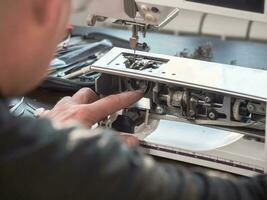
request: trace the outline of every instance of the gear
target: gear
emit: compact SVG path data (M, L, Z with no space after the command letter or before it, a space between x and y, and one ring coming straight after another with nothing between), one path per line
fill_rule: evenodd
M234 104L232 109L233 111L233 116L236 121L242 121L243 117L240 113L240 111L241 105L246 103L245 100L239 99L237 99Z

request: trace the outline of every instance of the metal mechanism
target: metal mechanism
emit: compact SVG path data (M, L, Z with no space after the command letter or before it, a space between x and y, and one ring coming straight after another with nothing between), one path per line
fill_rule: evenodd
M176 154L180 152L178 146L172 154L165 145L162 146L143 142L143 145L151 154L184 161L228 171L239 174L248 175L252 175L266 172L267 152L265 155L266 112L267 92L265 88L267 77L267 72L253 69L194 60L190 59L173 57L141 52L136 55L132 54L130 50L115 48L106 55L91 67L92 70L103 73L96 83L97 92L103 95L108 95L119 92L142 89L145 93L145 98L140 102L131 108L125 109L119 120L115 124L121 123L126 129L119 131L129 131L137 135L141 141L144 141L145 137L157 130L157 126L152 124L164 120L183 122L198 125L201 127L213 127L215 135L217 130L225 130L231 133L241 133L245 137L239 141L224 148L207 152L195 152L187 151L187 153L196 155L194 159ZM226 164L218 163L218 159L224 159ZM206 162L202 161L204 155ZM177 130L181 129L177 124ZM251 80L246 80L248 76Z

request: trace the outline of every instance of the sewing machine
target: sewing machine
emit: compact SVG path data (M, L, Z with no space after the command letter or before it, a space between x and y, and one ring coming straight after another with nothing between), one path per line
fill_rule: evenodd
M115 48L92 66L91 70L101 72L102 76L96 81L96 91L103 96L125 91L141 89L145 92L145 97L133 106L111 116L103 125L117 130L134 134L140 139L141 145L149 154L217 169L247 176L251 176L267 172L267 143L266 139L267 127L266 119L267 91L266 87L267 81L267 71L195 60L135 51L138 41L138 32L141 31L145 35L146 31L160 28L176 17L180 9L189 9L260 21L267 22L267 4L262 0L254 1L248 6L241 5L236 1L212 1L180 0L173 1L159 0L142 0L130 1L124 0L108 1L92 0L89 6L91 13L88 19L89 24L93 25L96 21L103 21L107 18L115 18L114 23L133 26L133 34L130 40L130 45L134 51L125 49Z
M228 0L221 1L217 0L151 0L116 0L112 1L104 0L99 1L97 0L89 0L89 10L90 14L88 17L88 25L93 25L97 22L102 22L109 18L113 19L115 24L128 25L132 25L132 36L130 39L130 46L134 49L136 49L136 45L138 41L138 32L141 32L145 38L147 30L155 30L162 28L178 15L180 9L184 9L222 15L255 21L267 22L267 3L263 0L250 0L243 4L243 1L237 0L232 1Z
M178 15L179 9L172 6L168 6L141 1L129 0L104 1L92 0L89 4L90 11L89 9L90 14L87 19L88 25L94 25L98 21L103 21L107 18L111 18L115 19L114 23L124 25L132 25L132 36L130 39L130 46L132 49L136 49L138 42L138 33L141 32L145 38L147 30L155 30L165 26L167 24ZM107 6L109 9L104 8Z

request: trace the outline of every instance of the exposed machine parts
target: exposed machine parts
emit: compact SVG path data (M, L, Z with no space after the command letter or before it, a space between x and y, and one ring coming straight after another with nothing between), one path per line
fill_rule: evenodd
M258 88L262 87L260 80L254 80L256 86L236 85L238 78L246 71L250 77L254 71L245 68L235 67L235 70L229 65L223 65L200 61L182 58L170 57L141 52L135 56L130 50L118 49L113 49L111 52L93 66L92 69L103 73L96 83L96 88L97 92L103 95L107 95L125 91L140 90L144 90L147 104L146 109L141 106L137 105L138 112L145 112L149 111L150 115L163 119L170 117L175 120L188 122L200 125L211 126L232 130L260 138L265 138L266 120L266 102L263 95ZM249 91L251 87L257 88L253 91Z
M166 60L160 59L152 59L148 57L142 56L138 56L130 54L123 54L124 58L126 59L124 63L126 67L126 68L138 70L153 69L158 69L162 64L166 63Z
M267 144L266 135L267 131L266 119L267 93L266 89L267 71L246 68L237 66L221 64L185 58L142 52L136 52L135 56L131 50L115 48L91 66L91 70L103 74L96 80L96 90L101 96L105 96L126 91L143 90L145 94L142 100L118 113L117 119L111 124L112 128L120 132L126 132L135 134L144 148L152 155L196 164L247 176L266 173L266 152ZM217 141L228 141L221 145L217 145L213 150L193 150L196 148L184 148L183 143L192 147L202 146L201 139L206 138L209 144Z
M239 131L244 131L244 133L255 134L255 136L264 136L266 113L266 103L258 101L226 95L208 91L176 86L171 84L156 83L154 82L123 77L118 77L106 75L102 75L102 80L97 82L98 86L97 88L105 88L106 82L117 83L111 87L117 91L109 91L110 93L137 90L141 90L145 91L145 98L149 99L151 107L150 113L162 116L172 116L178 120L181 119L198 124L212 126L216 126L224 128L233 129ZM139 112L142 108L135 110ZM110 79L116 79L111 82ZM100 89L98 92L103 93Z

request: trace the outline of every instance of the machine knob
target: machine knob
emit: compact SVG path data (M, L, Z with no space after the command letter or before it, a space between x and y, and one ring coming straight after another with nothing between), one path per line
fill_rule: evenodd
M156 21L156 17L151 14L146 14L145 16L145 20L148 22L155 22Z
M147 5L141 5L141 9L143 13L145 13L149 12L150 9L149 8Z

